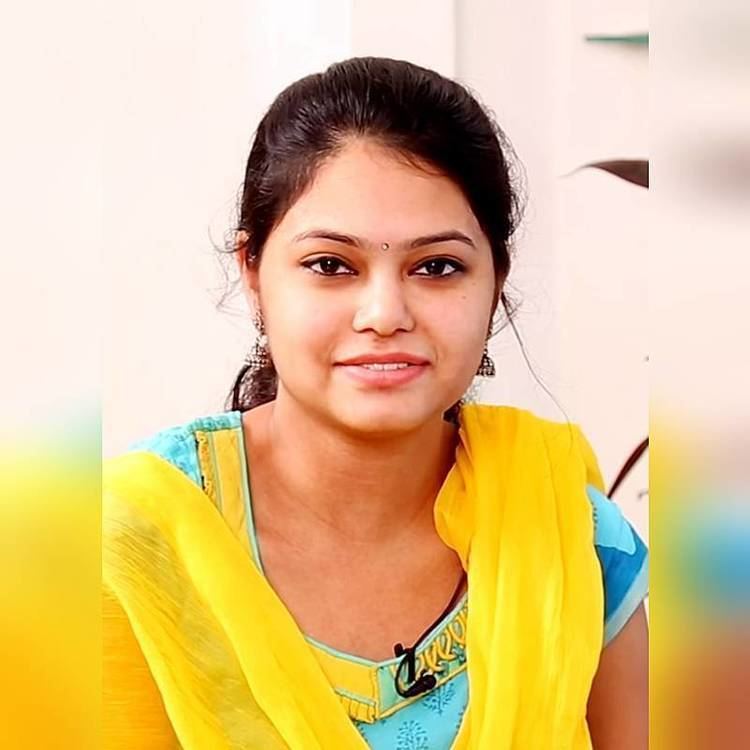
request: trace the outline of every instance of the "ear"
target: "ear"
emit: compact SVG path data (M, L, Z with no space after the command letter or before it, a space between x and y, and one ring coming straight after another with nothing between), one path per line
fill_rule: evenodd
M238 230L236 234L234 246L234 254L237 262L243 290L251 310L253 312L259 309L259 276L257 264L248 261L248 256L247 249L249 237L248 233L243 230Z

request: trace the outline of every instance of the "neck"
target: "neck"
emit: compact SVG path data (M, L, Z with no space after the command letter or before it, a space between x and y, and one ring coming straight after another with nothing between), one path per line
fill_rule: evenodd
M440 415L411 432L377 437L348 433L310 413L281 392L276 401L259 408L251 430L258 454L272 473L275 485L273 514L309 534L335 542L339 539L348 543L378 544L408 538L421 529L428 533L433 529L432 511L435 498L454 461L457 431L455 426L445 422Z

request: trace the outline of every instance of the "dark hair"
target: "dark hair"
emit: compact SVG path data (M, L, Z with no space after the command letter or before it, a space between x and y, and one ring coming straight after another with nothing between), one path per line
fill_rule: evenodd
M310 75L290 85L275 99L258 126L247 162L234 250L244 253L247 264L258 264L270 233L310 184L323 160L335 155L353 137L369 137L419 168L431 168L453 180L464 194L490 244L497 282L493 306L493 316L500 300L510 322L512 311L505 293L498 293L510 270L510 239L518 224L522 210L515 155L508 140L491 115L465 87L433 71L408 62L384 58L362 57L335 63L321 73ZM276 398L277 375L271 362L268 367L252 373L246 364L237 376L228 401L232 409L244 411ZM446 418L454 418L458 403L446 412Z

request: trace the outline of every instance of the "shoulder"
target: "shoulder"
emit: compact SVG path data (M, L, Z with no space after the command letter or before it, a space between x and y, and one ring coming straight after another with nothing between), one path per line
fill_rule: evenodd
M241 428L241 412L231 411L199 417L184 423L159 430L151 435L136 441L128 447L127 453L144 452L158 456L180 470L199 486L202 484L202 479L198 449L198 438L202 434Z
M543 464L564 483L568 482L578 495L584 483L603 490L605 485L595 453L579 424L568 422L559 422L541 417L528 410L511 406L476 403L463 406L460 413L462 439L471 450L494 450L501 445L505 453L523 455L525 460L532 462L536 471Z
M648 550L642 539L624 516L619 506L594 486L588 485L587 495L591 504L594 522L594 546L602 569L605 603L605 624L604 644L606 645L619 633L648 593Z
M491 437L493 432L497 435L511 436L523 442L529 439L543 441L548 450L554 451L562 449L569 451L572 443L591 451L580 425L570 421L561 422L542 417L529 410L513 406L478 403L464 404L459 412L463 432L480 439Z

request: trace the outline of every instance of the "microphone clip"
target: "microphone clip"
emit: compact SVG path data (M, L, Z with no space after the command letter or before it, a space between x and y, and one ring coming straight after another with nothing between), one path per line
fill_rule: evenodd
M404 657L399 664L396 673L394 682L396 690L401 697L410 698L428 692L434 688L437 683L436 677L431 673L423 669L418 678L416 676L416 668L415 647L406 648L400 643L394 646L394 655ZM408 687L404 688L401 685L401 675L405 665L407 669L407 679Z

